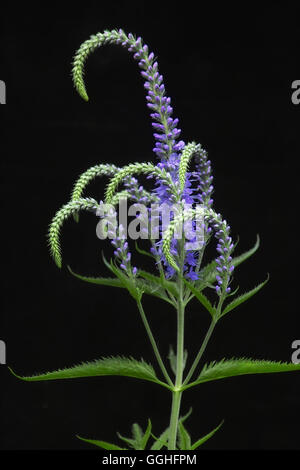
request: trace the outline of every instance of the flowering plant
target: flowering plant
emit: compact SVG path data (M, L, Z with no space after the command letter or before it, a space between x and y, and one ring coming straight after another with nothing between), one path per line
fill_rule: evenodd
M88 283L127 289L136 302L140 315L154 352L161 376L157 375L153 367L144 361L120 356L104 358L72 367L28 377L17 377L29 381L51 380L95 376L117 375L131 377L156 383L171 392L172 400L169 427L157 436L153 434L150 418L145 431L136 422L132 427L132 437L117 436L124 442L123 447L101 440L81 439L104 449L121 450L126 448L159 450L163 448L185 450L196 450L221 427L222 422L209 433L192 443L185 422L190 413L182 417L179 410L183 391L206 382L239 375L290 371L300 369L299 365L287 363L240 358L226 359L210 362L197 370L208 342L219 320L256 294L267 282L268 278L249 291L236 296L238 288L232 291L233 273L237 267L255 253L259 246L259 236L253 248L242 254L234 256L236 245L231 236L231 228L221 215L213 209L211 163L203 147L195 142L187 143L179 139L178 119L174 118L170 99L167 95L154 53L150 51L140 38L119 29L96 34L83 43L75 55L72 72L74 84L81 97L87 101L88 97L83 79L83 68L88 55L104 44L118 44L128 49L138 63L147 93L146 98L154 132L156 163L131 163L121 168L109 163L101 163L89 169L80 176L74 187L70 201L57 212L50 225L48 236L51 254L58 267L62 266L60 242L60 231L64 222L72 215L77 222L79 211L88 210L100 217L98 237L109 238L113 247L113 257L109 262L103 257L105 264L114 277L107 278L87 277L70 271L74 276ZM144 295L154 296L173 306L177 314L177 344L176 353L170 348L168 369L160 353L146 316L142 301ZM185 374L187 354L185 350L184 335L185 309L193 298L209 313L211 323L201 346L189 369ZM153 272L146 271L133 264L127 227L117 223L117 209L121 210L123 200L131 200L136 215L134 239L138 236L149 244L146 251L135 245L138 253L150 257L153 262ZM82 196L87 185L98 176L110 177L105 194L105 200L98 203L95 199ZM205 249L215 237L217 257L206 265L202 265ZM136 179L136 175L146 175L146 179L155 181L152 190L145 189ZM117 190L122 183L125 188Z

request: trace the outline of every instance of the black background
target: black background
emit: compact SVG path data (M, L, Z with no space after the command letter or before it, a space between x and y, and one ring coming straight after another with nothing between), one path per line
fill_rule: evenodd
M65 266L69 264L77 272L89 275L109 275L100 257L104 246L107 258L111 253L110 245L102 245L95 235L95 217L83 213L79 226L70 220L63 227L62 243L64 266L59 271L49 256L46 237L48 225L55 212L69 199L73 183L84 170L100 162L111 162L121 166L134 161L154 161L152 131L142 82L136 63L126 50L112 45L98 50L89 58L86 69L86 79L90 102L85 104L75 92L70 75L72 58L79 45L93 33L118 27L142 37L158 57L159 66L185 141L199 141L208 152L214 170L215 208L230 222L234 239L239 237L238 254L254 245L257 232L261 238L260 251L236 271L234 285L246 291L270 275L270 282L258 295L220 322L205 354L204 361L235 356L290 361L293 341L300 338L297 261L298 249L298 177L300 107L291 102L291 83L299 78L299 10L280 6L241 6L233 9L215 4L208 8L193 2L150 4L146 2L115 2L110 6L95 1L70 9L55 6L6 8L1 21L1 60L0 77L7 85L7 105L1 107L1 259L2 283L0 337L7 345L7 364L22 376L111 355L134 356L156 364L133 300L123 291L82 283L70 275ZM28 383L16 380L2 364L0 370L0 449L82 449L86 447L75 435L117 442L116 431L128 436L133 421L145 426L149 416L152 421L154 434L159 434L168 424L170 397L168 392L154 384L119 377ZM182 413L193 407L193 413L187 424L193 440L205 434L225 418L224 428L205 444L205 449L299 449L300 377L297 373L239 377L206 384L183 394ZM175 344L175 315L171 308L152 298L145 298L145 309L162 353L166 357L170 343ZM191 360L204 336L209 320L197 303L192 303L186 317L186 344ZM101 200L106 182L103 178L90 184L86 194Z

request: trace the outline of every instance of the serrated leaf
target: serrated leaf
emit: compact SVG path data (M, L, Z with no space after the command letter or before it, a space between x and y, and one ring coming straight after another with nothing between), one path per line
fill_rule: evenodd
M81 440L106 450L127 450L126 448L122 448L114 444L103 441L90 439L82 438L81 436L77 435L76 437Z
M199 376L195 381L190 383L183 387L184 390L202 383L236 376L254 374L276 373L283 372L300 371L300 364L286 363L271 361L242 358L240 359L223 360L218 362L213 362L204 366Z
M145 450L148 441L151 434L152 425L150 419L148 419L148 424L145 433L143 431L139 424L135 423L132 426L132 438L128 438L123 436L119 433L117 433L118 437L125 442L132 448L136 450Z
M136 285L135 280L130 278L114 265L112 261L109 264L107 260L106 260L104 256L103 255L103 260L106 265L115 275L122 283L127 289L131 295L135 300L140 301L143 293Z
M83 281L94 284L121 288L125 288L125 286L121 281L120 279L116 278L104 278L94 277L84 276L76 273L69 267L71 266L67 266L68 269L71 274L75 277Z
M179 421L178 424L178 446L180 450L190 450L191 448L191 440L190 436L188 432L185 428L182 422Z
M215 282L217 273L216 268L217 264L214 260L208 264L202 269L200 270L199 275L199 280L194 284L198 289L202 290L209 285ZM236 267L245 261L249 258L256 252L259 247L260 243L260 239L258 233L255 244L250 250L249 250L238 256L233 258L232 265Z
M125 284L118 278L104 278L85 276L75 273L68 265L68 269L73 276L85 282L93 284L120 288L125 289L127 288ZM138 289L146 294L154 296L159 298L173 305L173 304L170 300L165 294L164 290L159 288L157 284L152 283L148 281L135 278L135 282Z
M196 441L195 443L191 445L190 450L194 450L196 449L203 444L215 434L223 424L224 423L224 419L216 428L209 433L204 436Z
M255 244L251 249L238 256L233 258L232 263L234 266L238 266L252 256L258 249L260 245L260 238L258 234L257 235L257 236Z
M79 364L70 368L61 369L37 375L23 377L18 375L9 367L10 371L18 378L27 381L38 381L64 379L103 376L123 376L141 379L161 384L167 386L158 379L152 366L142 360L139 361L132 358L116 357L109 357L93 361Z
M183 281L193 294L206 309L211 315L213 319L216 313L216 308L212 305L207 297L195 287L188 281L184 278L183 277Z
M267 279L251 290L237 297L228 304L223 311L220 316L221 317L223 316L243 303L249 299L262 289L262 287L267 283L269 279L269 274L267 278Z

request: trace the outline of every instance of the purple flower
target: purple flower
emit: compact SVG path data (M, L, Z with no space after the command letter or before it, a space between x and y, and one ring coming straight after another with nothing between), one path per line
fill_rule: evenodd
M199 276L191 269L190 269L186 276L190 278L190 279L194 281L199 279Z

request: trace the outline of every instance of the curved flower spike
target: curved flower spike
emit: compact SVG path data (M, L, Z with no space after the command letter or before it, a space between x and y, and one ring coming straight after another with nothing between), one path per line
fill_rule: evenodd
M112 164L99 164L90 168L80 175L74 186L71 197L71 200L77 200L81 197L84 190L89 183L94 179L99 176L106 176L111 177L116 174L119 169L118 167Z
M174 183L170 174L168 174L165 170L158 167L149 162L147 163L138 163L130 164L122 168L111 180L107 187L106 191L105 202L107 203L111 203L111 201L119 184L127 177L137 173L141 173L151 175L158 178L165 183L168 187L176 192L176 187L174 187Z
M182 131L177 127L179 120L172 117L173 111L170 98L166 96L162 75L159 74L158 65L153 52L149 52L148 46L144 45L141 38L135 38L133 34L129 33L128 35L121 29L117 30L105 31L92 36L80 46L74 57L72 72L73 77L73 81L77 91L84 100L88 101L88 97L83 77L84 73L84 65L89 55L97 48L103 45L110 44L122 45L130 52L134 53L133 58L138 61L142 76L145 80L144 87L147 91L147 106L151 112L152 124L154 132L155 146L153 150L157 156L163 160L167 160L183 148L184 142L182 141L176 142Z
M48 236L48 240L50 247L51 254L57 266L61 269L62 261L60 243L59 236L60 238L60 231L63 224L66 219L82 210L95 210L100 207L96 200L89 198L81 198L75 201L71 201L64 205L56 214L52 220L49 229Z

